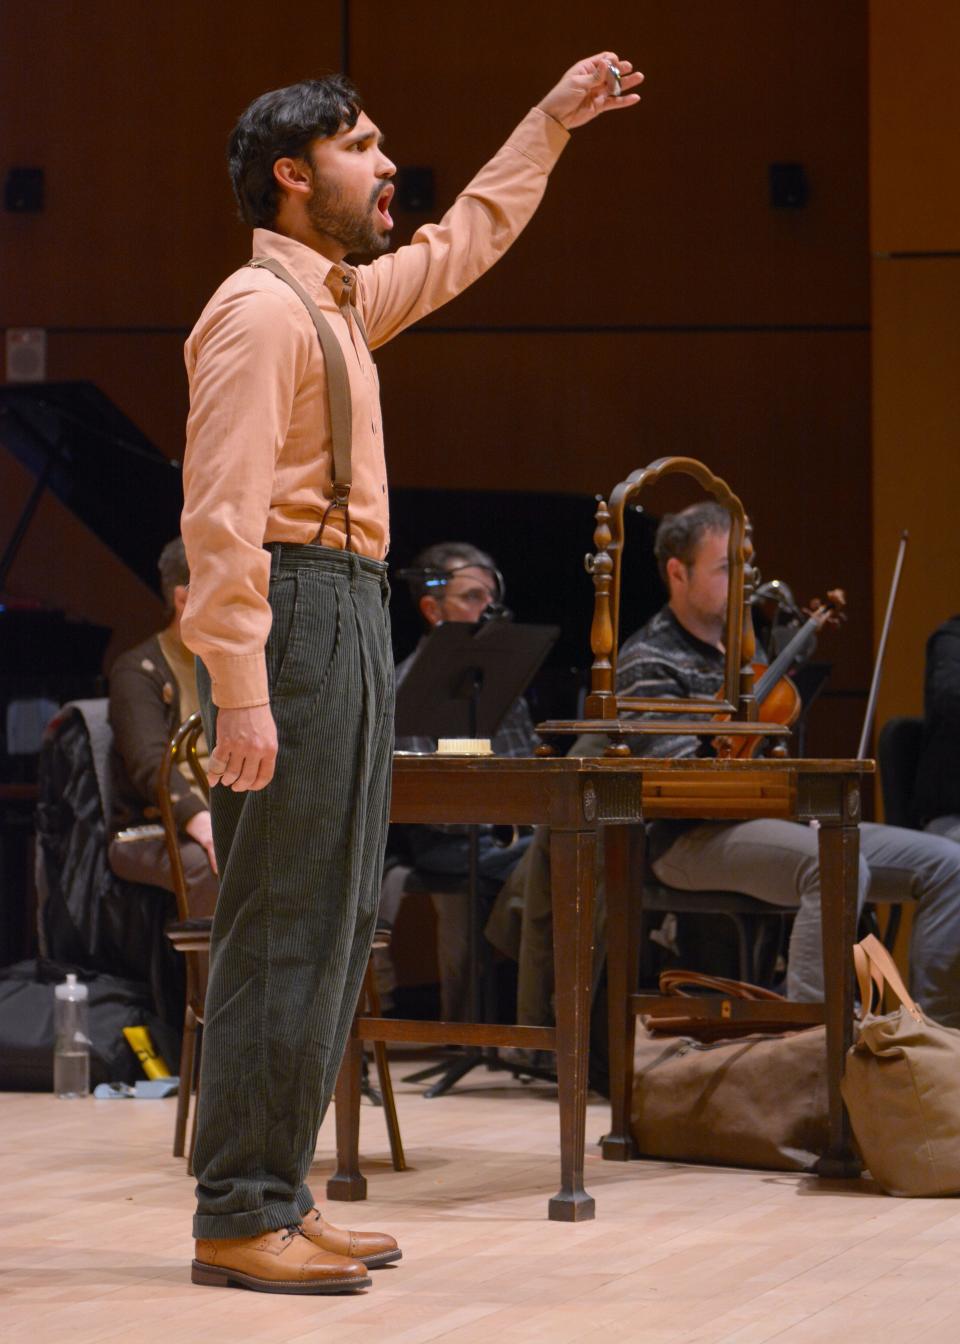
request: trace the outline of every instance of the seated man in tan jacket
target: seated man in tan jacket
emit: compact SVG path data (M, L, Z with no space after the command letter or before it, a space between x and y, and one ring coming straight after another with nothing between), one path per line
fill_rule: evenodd
M158 564L169 621L162 630L120 656L111 668L109 717L113 733L111 768L113 783L112 836L108 852L110 867L119 878L173 890L172 876L157 805L157 776L171 739L182 722L199 708L194 659L180 637L180 619L186 600L189 576L183 543L179 536L163 549ZM218 887L209 808L189 774L172 771L170 785L192 915L213 914Z

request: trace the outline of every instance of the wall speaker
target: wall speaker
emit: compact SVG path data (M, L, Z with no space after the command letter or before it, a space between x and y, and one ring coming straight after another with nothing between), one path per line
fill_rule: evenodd
M27 167L13 167L8 172L4 187L4 209L11 212L22 213L34 213L42 211L44 204L44 172L43 168Z
M46 378L47 332L42 328L8 328L6 332L6 359L5 374L7 382L43 382Z
M770 163L769 172L770 206L776 209L801 209L806 206L809 196L809 185L805 168L801 163Z

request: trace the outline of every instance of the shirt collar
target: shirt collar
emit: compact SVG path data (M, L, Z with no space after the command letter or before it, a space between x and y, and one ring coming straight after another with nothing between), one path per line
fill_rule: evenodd
M672 628L677 638L700 656L709 658L714 662L725 665L725 655L713 645L702 640L691 632L680 622L672 608L667 603L657 615L664 623Z
M356 270L345 263L337 263L299 241L265 228L256 228L253 232L253 257L270 257L280 262L300 282L315 301L319 303L325 290L332 295L339 306L348 301L355 302L357 279Z

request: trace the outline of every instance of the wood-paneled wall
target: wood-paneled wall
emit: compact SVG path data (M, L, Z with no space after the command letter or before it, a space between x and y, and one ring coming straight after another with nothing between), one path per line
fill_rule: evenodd
M349 5L351 70L398 163L431 165L441 209L573 58L610 44L648 74L642 107L577 132L556 170L543 207L507 258L466 294L379 354L392 478L402 484L606 491L629 470L666 451L696 452L730 479L754 514L762 570L788 579L803 597L840 582L852 591L853 620L830 645L837 687L853 692L867 683L870 640L869 274L867 252L867 0L682 0L600 0L588 8L569 0L491 0L479 7L439 0L353 0ZM334 3L253 5L249 0L174 0L159 8L140 0L53 0L47 5L6 7L0 14L0 45L13 59L4 88L4 162L45 166L48 206L40 216L0 214L0 246L8 263L0 324L48 326L52 377L94 377L169 455L180 451L186 397L179 347L208 293L245 255L249 240L234 216L223 163L223 144L237 113L258 91L338 65L341 5ZM104 591L114 587L117 643L130 642L156 619L140 585L125 595L105 556L90 542L81 581L67 582L63 559L26 550L10 585L92 616ZM812 190L804 211L771 210L766 170L776 160L804 163ZM6 528L26 484L0 456L0 527ZM839 719L832 750L852 750L856 729ZM399 221L398 242L423 220L407 215Z
M907 527L910 538L879 704L878 724L895 715L921 713L925 640L935 627L960 609L960 547L957 536L960 465L960 184L956 170L956 148L960 134L960 89L954 73L960 43L960 8L950 0L925 0L923 7L904 6L893 0L872 0L870 15L871 135L870 139L873 335L873 458L875 610L880 625L900 531Z

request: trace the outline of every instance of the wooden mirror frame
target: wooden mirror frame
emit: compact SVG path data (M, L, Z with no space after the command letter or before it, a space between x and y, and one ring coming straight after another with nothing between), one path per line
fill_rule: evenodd
M756 720L756 708L752 693L752 667L742 664L741 654L746 588L752 586L753 569L748 566L746 548L748 529L744 505L726 483L695 458L663 457L632 473L612 491L609 502L599 499L594 537L596 552L585 557L585 566L595 585L594 611L590 639L593 656L590 691L583 708L586 720L615 720L621 712L669 714L729 713L739 720ZM729 574L725 647L725 669L722 700L682 700L618 698L615 688L619 640L620 600L626 509L650 486L664 477L677 474L689 476L730 513Z

